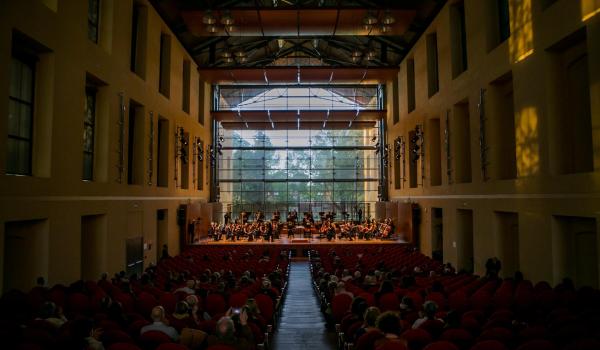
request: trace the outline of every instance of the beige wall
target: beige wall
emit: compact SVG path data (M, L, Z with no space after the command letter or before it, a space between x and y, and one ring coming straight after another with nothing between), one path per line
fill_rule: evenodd
M391 146L398 135L407 136L417 123L425 127L425 179L423 187L409 188L407 180L403 189L394 189L393 169L389 169L390 201L415 201L422 207L421 248L424 253L431 254L431 207L443 208L444 242L444 260L457 264L459 259L453 243L457 241L456 209L473 209L475 273L483 273L487 257L500 255L499 239L494 237L494 211L518 212L519 243L518 266L529 279L556 282L562 278L553 266L553 252L560 249L552 244L552 215L591 217L600 223L600 201L598 195L600 187L600 57L600 5L596 0L559 0L543 11L540 0L511 0L511 38L489 51L489 23L493 22L488 13L491 0L465 0L468 61L468 69L452 80L450 24L450 1L441 11L406 57L415 60L416 92L416 109L408 114L406 60L400 64L399 83L400 121L394 125L391 112L388 117L388 141ZM587 43L590 87L594 166L594 172L560 175L553 169L562 146L570 140L565 137L552 137L551 128L558 113L552 109L555 101L550 90L551 55L546 49L583 26L587 27ZM515 155L517 168L517 179L482 181L479 139L480 127L478 106L480 89L487 89L485 98L489 98L489 84L511 70L514 88ZM452 124L457 103L467 99L469 103L470 123L471 183L449 183L447 173L447 156L444 143L445 116L448 110ZM427 119L440 118L441 165L442 185L431 186L428 141L433 135L429 133ZM425 34L437 31L439 64L439 92L430 98L427 93L427 67ZM451 143L450 157L454 168L457 164L456 145ZM493 133L487 120L489 152L500 146L492 143L488 134ZM489 164L490 170L502 164ZM486 113L496 112L487 108Z
M168 209L168 241L171 254L179 252L179 244L176 211L179 204L195 201L208 202L208 172L205 161L203 192L194 189L190 151L189 190L176 188L174 177L175 127L181 125L190 136L190 145L194 136L201 137L206 148L210 142L209 97L199 100L199 78L196 65L147 0L139 2L148 8L145 79L140 78L129 70L132 0L107 0L102 3L99 45L87 39L87 1L0 1L0 97L0 110L8 111L9 66L13 28L52 50L40 58L36 83L35 129L34 140L34 177L0 175L0 252L4 250L4 223L19 220L48 219L49 246L48 283L65 283L81 278L81 215L106 214L107 244L99 248L105 256L102 269L112 273L125 268L125 239L133 235L143 234L145 241L152 244L152 250L145 252L146 263L155 262L157 245L156 228L156 210ZM127 109L131 98L144 106L143 172L143 185L127 185L126 171L123 175L123 183L118 182L119 93L123 93ZM86 72L107 83L98 94L95 175L96 182L82 182L82 135ZM169 159L168 188L156 187L157 129L159 115L169 120ZM171 34L170 98L166 98L158 92L160 32ZM191 60L190 114L182 110L182 72L184 59ZM0 174L5 174L7 118L3 111L0 125ZM155 133L152 180L148 178L150 112L153 112ZM137 211L141 217L139 232L129 232L127 215ZM199 109L204 115L204 127L198 123ZM209 87L204 90L207 95L210 91ZM0 275L5 268L0 265Z

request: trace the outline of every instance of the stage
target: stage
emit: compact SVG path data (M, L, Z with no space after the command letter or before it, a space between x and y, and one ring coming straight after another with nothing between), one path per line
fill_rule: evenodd
M341 239L329 241L326 239L320 239L315 236L311 238L292 238L282 237L271 242L260 239L249 242L245 240L239 240L233 241L224 239L217 241L205 239L194 244L199 245L199 244L218 245L308 245L354 245L377 244L406 244L405 241L398 239L387 239L383 240L377 239L366 240L362 239L355 239L352 241L345 239Z

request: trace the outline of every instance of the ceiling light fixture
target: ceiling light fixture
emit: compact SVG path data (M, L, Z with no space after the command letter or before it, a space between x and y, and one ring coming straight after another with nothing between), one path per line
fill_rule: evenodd
M368 25L373 25L377 23L378 21L377 17L374 16L371 12L367 12L367 13L363 19L363 24Z
M390 25L396 22L396 21L395 17L391 14L390 10L386 10L385 14L382 20L382 23L386 25Z
M230 57L232 57L232 55L231 51L227 48L221 53L221 57L225 58Z
M246 56L246 52L242 49L244 48L239 48L234 51L234 55L237 57L244 57Z
M208 32L213 34L218 32L219 28L214 24L209 24L211 25L207 25L206 30Z
M216 23L217 22L216 18L209 9L203 16L202 18L202 22L205 24L211 25Z
M231 15L229 11L227 11L221 16L220 21L220 23L227 26L229 25L233 25L235 21L233 17Z

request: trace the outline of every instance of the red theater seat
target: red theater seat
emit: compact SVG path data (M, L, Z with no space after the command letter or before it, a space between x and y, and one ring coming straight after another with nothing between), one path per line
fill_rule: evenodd
M430 344L425 347L424 350L459 350L459 348L454 344L450 342L446 341L438 341Z
M433 340L432 336L426 331L422 329L410 329L402 333L401 337L405 339L407 342L409 349L414 350L420 350L422 349Z
M106 349L111 350L142 350L141 348L134 344L128 343L116 343L111 345Z
M509 350L509 348L501 342L500 342L496 340L485 340L487 341L483 341L479 342L471 347L470 350Z
M518 347L517 350L557 350L558 348L552 343L546 340L532 340Z
M218 314L223 313L227 310L227 305L225 300L222 295L218 294L209 294L206 298L206 311L212 316L214 316Z
M156 349L157 350L190 350L185 345L174 343L162 343L164 344L160 344Z

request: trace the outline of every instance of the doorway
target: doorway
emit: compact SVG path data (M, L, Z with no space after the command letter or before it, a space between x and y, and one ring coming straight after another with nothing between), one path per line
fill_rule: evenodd
M433 259L442 263L444 262L443 245L443 212L442 208L432 208L431 213L431 240L432 257Z
M457 209L456 228L456 241L458 270L464 270L468 272L474 272L473 229L473 211L468 209Z

